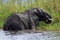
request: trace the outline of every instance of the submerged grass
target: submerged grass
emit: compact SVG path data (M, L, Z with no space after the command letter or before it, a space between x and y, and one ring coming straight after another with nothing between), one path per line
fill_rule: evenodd
M40 30L40 29L43 30L60 30L60 0L9 0L5 2L4 1L6 0L1 1L3 0L0 0L0 28L2 28L5 20L12 12L16 12L19 13L24 11L30 8L38 7L43 9L47 12L52 16L53 20L51 24L48 24L48 25L43 22L40 22L40 25L36 28Z

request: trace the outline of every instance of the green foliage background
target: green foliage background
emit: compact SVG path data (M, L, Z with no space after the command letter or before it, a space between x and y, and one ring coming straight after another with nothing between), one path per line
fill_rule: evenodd
M60 30L60 0L0 0L0 28L2 28L5 20L12 12L17 12L18 13L23 12L28 9L36 7L38 7L45 10L47 12L51 15L53 19L52 23L48 25L43 22L40 22L40 24L37 28L37 29L46 30Z

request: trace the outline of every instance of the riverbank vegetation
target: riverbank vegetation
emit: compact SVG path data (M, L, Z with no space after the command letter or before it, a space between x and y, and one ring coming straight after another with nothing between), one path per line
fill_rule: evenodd
M5 20L12 12L17 12L18 13L23 12L28 9L36 7L42 8L43 9L51 15L53 19L52 23L48 25L43 22L40 22L40 25L36 28L40 30L40 29L43 30L60 30L60 0L0 0L0 28L2 28Z

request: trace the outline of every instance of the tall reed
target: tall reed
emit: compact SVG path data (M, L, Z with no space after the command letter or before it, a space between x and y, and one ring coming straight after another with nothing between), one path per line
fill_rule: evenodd
M12 12L18 12L16 13L24 12L26 10L31 8L38 7L43 9L51 15L53 19L52 23L48 25L43 22L44 23L40 22L40 26L37 27L37 29L51 30L60 30L60 0L6 0L8 1L4 0L0 0L0 28L2 28L5 20ZM4 1L5 1L5 2L4 3Z

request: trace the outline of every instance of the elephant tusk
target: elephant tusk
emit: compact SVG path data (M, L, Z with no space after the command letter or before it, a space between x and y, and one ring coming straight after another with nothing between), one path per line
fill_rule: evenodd
M50 19L48 20L52 20L54 19Z

